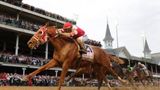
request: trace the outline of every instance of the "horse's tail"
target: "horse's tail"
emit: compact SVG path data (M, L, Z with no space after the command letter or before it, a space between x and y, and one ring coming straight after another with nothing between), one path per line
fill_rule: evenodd
M111 61L113 61L119 64L124 64L125 62L123 60L116 56L112 56L110 55L109 57Z

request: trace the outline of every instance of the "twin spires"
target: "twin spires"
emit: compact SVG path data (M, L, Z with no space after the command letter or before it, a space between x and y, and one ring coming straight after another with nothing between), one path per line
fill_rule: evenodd
M113 40L114 40L112 36L111 35L109 25L107 20L107 25L106 29L105 38L103 40L105 44L105 48L108 49L112 49L113 48L113 44L112 46L113 42L112 44Z

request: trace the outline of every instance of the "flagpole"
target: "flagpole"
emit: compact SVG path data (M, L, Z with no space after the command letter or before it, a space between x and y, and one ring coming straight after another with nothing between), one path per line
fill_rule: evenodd
M116 33L117 45L117 49L119 47L119 43L118 34L118 23L116 26Z

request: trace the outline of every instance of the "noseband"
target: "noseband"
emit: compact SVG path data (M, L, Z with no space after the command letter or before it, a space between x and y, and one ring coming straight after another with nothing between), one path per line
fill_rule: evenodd
M41 29L42 35L46 33L47 36L52 36L50 37L56 38L60 36L60 31L58 29L54 29L57 31L55 31L55 35L49 35L45 32L49 29L45 27L44 29L43 27L42 31ZM37 42L39 45L41 42L41 40L37 37L39 36L34 35L33 37ZM41 37L41 39L42 39L42 38Z
M34 38L36 40L38 45L39 45L41 41L39 40L37 36L33 36L33 40Z

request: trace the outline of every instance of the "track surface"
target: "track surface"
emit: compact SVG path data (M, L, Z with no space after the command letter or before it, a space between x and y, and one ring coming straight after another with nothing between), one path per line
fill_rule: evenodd
M0 90L57 90L57 87L37 87L39 86L35 87L37 86L32 87L32 86L29 87L25 86L27 87L23 86L25 87L19 86L2 86L1 85ZM120 87L112 88L110 89L106 87L102 87L101 90L160 90L160 86L158 87ZM97 87L62 87L62 89L60 90L97 90Z

